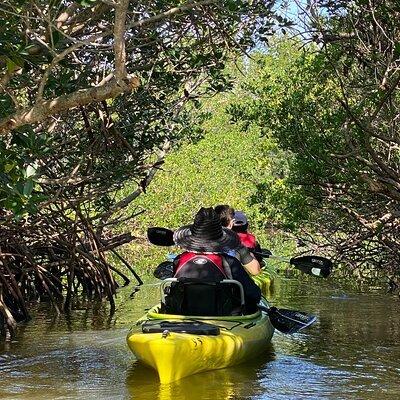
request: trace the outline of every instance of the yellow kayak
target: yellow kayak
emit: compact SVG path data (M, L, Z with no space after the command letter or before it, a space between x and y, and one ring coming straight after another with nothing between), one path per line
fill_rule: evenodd
M251 277L256 284L260 288L263 295L269 295L270 293L273 282L273 278L265 271L261 271L261 273L257 275Z
M128 346L138 359L158 372L161 383L169 383L200 372L229 367L255 357L264 352L274 333L274 329L266 313L259 311L250 315L211 317L161 314L159 305L149 310L145 316L138 321L128 334L127 339Z

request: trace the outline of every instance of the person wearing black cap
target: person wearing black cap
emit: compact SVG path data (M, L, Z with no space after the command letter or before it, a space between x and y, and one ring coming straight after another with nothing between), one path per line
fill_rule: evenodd
M237 234L232 230L222 227L220 220L214 209L202 207L196 214L193 224L184 226L175 231L174 236L174 243L186 251L176 257L174 261L174 277L181 278L182 277L207 281L213 280L218 281L222 279L233 279L239 281L242 285L245 293L246 309L248 313L255 312L257 308L257 304L261 298L261 292L259 288L250 277L241 264L238 259L228 254L236 249L240 246L240 240Z

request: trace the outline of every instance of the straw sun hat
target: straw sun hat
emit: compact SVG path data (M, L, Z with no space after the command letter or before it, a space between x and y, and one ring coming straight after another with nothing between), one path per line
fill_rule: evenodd
M196 214L193 224L184 226L175 231L174 236L174 242L180 247L191 252L204 253L225 253L235 249L240 246L240 240L237 234L231 230L226 228L223 228L218 217L213 208L206 208L202 207Z

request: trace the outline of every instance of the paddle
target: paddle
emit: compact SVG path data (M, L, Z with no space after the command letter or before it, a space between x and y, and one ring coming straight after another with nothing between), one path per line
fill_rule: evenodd
M263 249L262 252L252 252L255 254L259 255L264 258L268 258L288 263L297 269L309 275L326 278L330 275L333 266L331 260L320 256L304 256L288 258L275 256L268 250ZM160 227L150 227L147 231L147 235L150 243L160 246L172 246L175 244L173 238L173 231L169 229Z
M274 328L285 334L292 334L298 332L314 323L317 317L303 312L292 310L284 309L273 307L267 307L260 305L257 307L268 314L270 321Z
M262 305L258 305L259 310L266 312L268 314L270 321L274 328L285 334L293 334L309 326L316 321L316 317L306 313L294 310L284 309L273 307L269 307ZM163 280L173 277L173 263L170 261L165 261L158 265L153 274L156 278Z
M295 333L309 326L316 321L316 317L306 313L294 310L282 309L274 307L269 307L262 305L258 305L258 308L268 314L270 321L274 328L285 334L290 334ZM325 276L321 273L317 274L315 270L311 270L317 266L326 273L327 271L321 267L321 263L308 259L310 256L288 259L280 257L275 257L267 250L263 250L260 255L264 257L278 259L282 261L288 262L292 265L307 273L318 276ZM150 227L147 232L149 241L153 244L160 246L171 246L175 244L173 240L173 231L166 228L156 227ZM158 265L153 274L158 279L162 280L173 277L173 261L164 261ZM324 259L328 262L327 266L331 265L330 260ZM319 257L313 257L317 259Z
M274 256L269 250L262 249L262 252L252 252L264 258L268 258L276 260L281 262L285 262L290 264L304 273L314 276L326 278L330 275L333 267L332 261L324 257L318 256L304 256L288 258L278 256Z
M158 227L150 227L147 231L147 236L149 241L153 244L159 246L171 246L175 245L173 238L173 236L174 232L171 230L166 228Z

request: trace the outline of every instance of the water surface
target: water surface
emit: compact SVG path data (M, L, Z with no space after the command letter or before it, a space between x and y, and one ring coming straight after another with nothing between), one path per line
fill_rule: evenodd
M44 307L38 309L33 320L20 328L15 341L0 346L0 399L160 399L372 399L400 399L400 344L399 299L388 295L375 293L364 294L344 292L321 280L283 280L276 283L269 299L278 307L297 309L317 315L318 321L312 328L291 336L276 333L271 344L260 358L239 366L195 375L169 385L160 385L155 372L137 363L126 345L125 338L130 325L143 314L145 309L156 302L158 292L156 287L143 288L131 301L129 288L119 293L117 314L110 319L104 304L89 312L84 305L69 318L50 315Z

